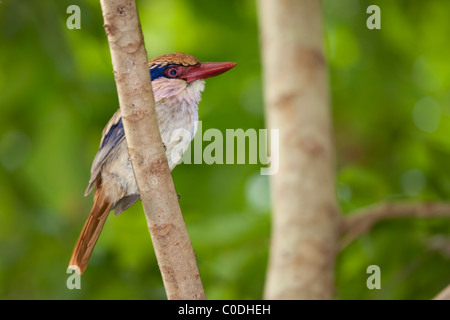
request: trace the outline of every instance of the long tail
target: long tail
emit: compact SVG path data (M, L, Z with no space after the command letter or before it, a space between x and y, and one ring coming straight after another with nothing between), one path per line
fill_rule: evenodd
M89 259L111 209L112 205L105 197L101 188L96 190L94 197L94 203L86 222L75 246L70 261L69 266L81 274L86 269Z

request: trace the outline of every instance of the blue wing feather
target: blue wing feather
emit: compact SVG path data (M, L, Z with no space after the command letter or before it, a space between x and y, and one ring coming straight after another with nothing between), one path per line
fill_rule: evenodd
M125 137L122 120L119 109L113 116L105 127L102 134L103 137L100 143L100 147L96 155L92 164L90 181L86 190L85 195L89 194L97 178L101 171L101 169L106 160L113 154L118 145L125 139Z
M122 118L120 117L117 123L113 124L105 136L101 144L100 149L104 148L105 146L114 147L117 143L119 141L124 137L124 131L122 122Z

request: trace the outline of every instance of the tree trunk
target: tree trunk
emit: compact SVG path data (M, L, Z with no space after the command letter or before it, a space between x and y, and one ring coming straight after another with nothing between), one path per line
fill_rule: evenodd
M279 129L279 172L271 177L273 208L272 237L268 270L264 295L265 299L332 299L334 284L334 267L337 245L339 219L335 193L334 149L330 111L327 67L324 57L321 7L318 0L259 0L260 25L267 126L271 129Z
M169 168L158 127L144 41L136 7L135 0L101 0L105 30L108 37L123 123L130 159L132 163L144 210L167 295L168 299L201 299L205 298L195 256L186 228L179 205L172 177Z

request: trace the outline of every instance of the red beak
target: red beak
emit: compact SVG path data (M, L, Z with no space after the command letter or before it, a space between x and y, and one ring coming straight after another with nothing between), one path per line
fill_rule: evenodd
M187 80L187 82L191 82L200 79L204 79L216 76L221 74L231 69L237 65L237 63L229 62L208 62L206 63L201 63L197 65L192 67L182 76L180 78Z

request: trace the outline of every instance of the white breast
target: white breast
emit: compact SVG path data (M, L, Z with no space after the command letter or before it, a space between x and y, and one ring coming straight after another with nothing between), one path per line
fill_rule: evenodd
M197 130L198 112L198 104L201 98L201 93L204 88L204 80L198 80L186 85L186 81L179 80L174 81L181 81L180 85L184 85L184 89L177 94L166 98L156 99L156 109L162 141L166 147L166 155L168 160L171 171L181 159L181 157L187 149ZM160 96L165 96L165 92L161 92L157 83L153 85L155 94L155 97Z

